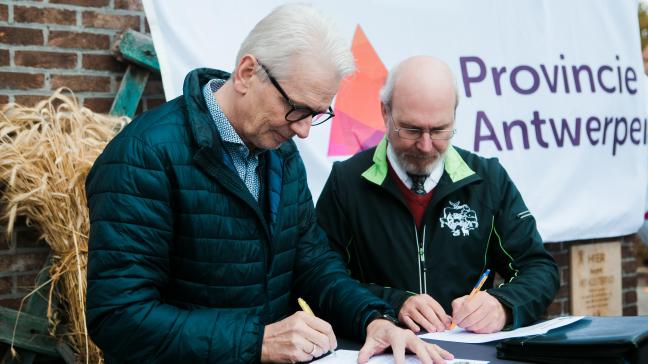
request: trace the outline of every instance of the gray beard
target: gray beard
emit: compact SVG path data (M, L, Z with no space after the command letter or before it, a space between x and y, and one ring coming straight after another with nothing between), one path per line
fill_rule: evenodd
M444 160L447 150L441 154L437 154L437 158L432 162L422 167L422 168L418 165L409 161L406 156L405 152L398 153L398 152L395 153L399 164L407 173L419 175L429 175L439 163Z

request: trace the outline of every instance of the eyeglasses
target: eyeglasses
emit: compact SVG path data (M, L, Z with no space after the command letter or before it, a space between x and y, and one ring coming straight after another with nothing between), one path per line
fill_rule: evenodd
M416 140L420 139L425 132L429 135L431 140L448 140L452 138L456 132L456 129L436 129L426 130L418 128L406 128L398 127L393 130L400 138L410 140ZM388 113L391 120L394 125L395 125L393 117L389 109Z
M289 122L298 122L311 116L311 125L314 126L322 124L335 116L333 109L329 106L327 111L323 112L319 111L315 111L308 107L296 105L290 98L265 66L257 60L257 61L268 77L270 81L283 97L291 109L285 114L285 120Z

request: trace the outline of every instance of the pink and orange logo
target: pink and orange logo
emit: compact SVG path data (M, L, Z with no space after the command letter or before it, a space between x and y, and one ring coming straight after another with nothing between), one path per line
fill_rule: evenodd
M335 116L332 123L328 152L328 156L344 156L351 155L374 146L381 140L385 132L385 128L380 109L379 92L387 76L387 70L364 33L360 26L356 26L352 44L352 52L356 61L357 70L353 75L343 80L338 91L334 108Z

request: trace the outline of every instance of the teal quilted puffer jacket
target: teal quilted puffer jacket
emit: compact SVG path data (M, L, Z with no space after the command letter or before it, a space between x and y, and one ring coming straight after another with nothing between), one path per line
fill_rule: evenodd
M302 161L293 142L285 142L279 150L265 152L265 197L262 210L224 156L218 133L204 102L200 88L212 78L227 79L228 73L198 68L187 75L184 86L184 95L138 117L111 141L94 165L86 181L90 221L87 300L87 322L91 337L104 352L107 363L194 363L259 362L264 327L293 313L296 297L302 297L310 303L317 315L331 323L337 335L361 339L366 318L375 310L389 311L390 307L349 278L340 257L329 249L325 235L318 227Z

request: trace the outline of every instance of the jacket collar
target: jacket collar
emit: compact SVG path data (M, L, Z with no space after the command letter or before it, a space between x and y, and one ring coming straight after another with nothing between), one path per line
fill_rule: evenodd
M361 175L366 179L371 182L378 185L382 185L388 175L387 156L387 140L385 136L377 146L373 156L373 164ZM448 176L452 183L457 183L475 174L475 173L466 163L453 146L449 146L444 161L444 174Z

